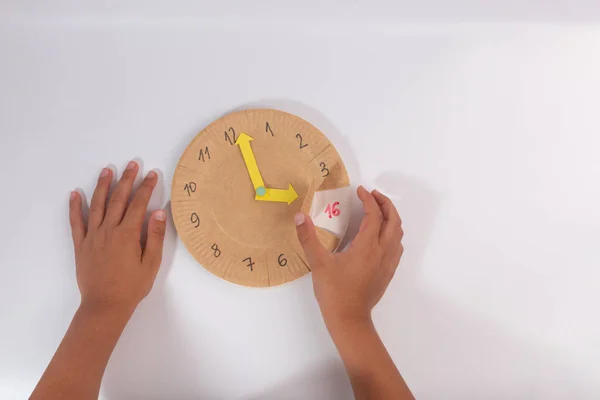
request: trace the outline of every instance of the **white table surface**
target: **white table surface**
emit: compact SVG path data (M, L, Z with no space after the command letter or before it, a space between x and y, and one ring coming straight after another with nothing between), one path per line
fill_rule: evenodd
M44 2L11 0L0 5L0 361L0 399L26 399L51 357L79 303L67 216L68 191L79 186L89 197L101 167L113 163L120 172L129 159L139 157L146 171L158 167L165 176L151 207L168 206L171 176L181 151L206 124L229 111L255 105L275 107L304 117L324 132L338 148L354 181L390 194L404 218L406 253L387 294L375 311L376 325L403 375L419 399L596 399L600 397L600 251L600 31L598 6L591 2L492 2L485 7L473 1L417 2L359 1L347 6L342 2L189 2ZM267 290L246 289L217 279L203 269L186 251L170 224L163 265L154 290L135 313L113 355L103 381L103 399L349 399L352 395L341 362L321 320L308 276L287 285Z

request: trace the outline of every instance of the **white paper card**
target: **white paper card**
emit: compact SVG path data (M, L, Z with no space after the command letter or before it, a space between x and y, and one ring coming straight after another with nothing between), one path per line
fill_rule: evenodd
M350 198L352 191L350 186L339 188L315 192L311 206L310 215L313 220L315 225L325 229L335 234L338 238L342 239L345 234L349 223L351 211L351 203Z

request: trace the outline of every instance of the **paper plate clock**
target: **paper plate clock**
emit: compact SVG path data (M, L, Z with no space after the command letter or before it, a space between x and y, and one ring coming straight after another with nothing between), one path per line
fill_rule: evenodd
M251 109L226 115L208 126L195 137L180 158L172 181L171 206L176 228L185 246L198 262L215 275L234 283L247 286L276 286L300 277L310 271L305 255L298 241L294 223L294 214L301 210L311 215L317 228L319 238L327 249L335 251L346 231L350 215L349 208L350 191L348 175L342 160L331 142L316 128L301 118L281 111L265 109Z

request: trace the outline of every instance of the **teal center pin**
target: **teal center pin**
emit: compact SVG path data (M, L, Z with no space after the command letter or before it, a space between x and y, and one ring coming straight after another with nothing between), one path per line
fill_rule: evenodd
M258 196L262 196L266 195L266 188L263 186L261 186L256 189L256 193Z

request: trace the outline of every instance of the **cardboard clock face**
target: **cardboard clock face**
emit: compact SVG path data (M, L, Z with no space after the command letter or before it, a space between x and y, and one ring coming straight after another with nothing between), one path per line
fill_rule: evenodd
M302 211L312 216L320 240L327 249L335 252L346 231L350 215L350 187L346 169L336 149L322 133L303 119L281 111L264 109L251 109L226 115L208 126L194 138L179 160L172 182L171 204L173 216L178 233L189 252L210 272L228 281L247 286L276 286L300 277L310 272L306 257L298 241L294 221L295 212Z

